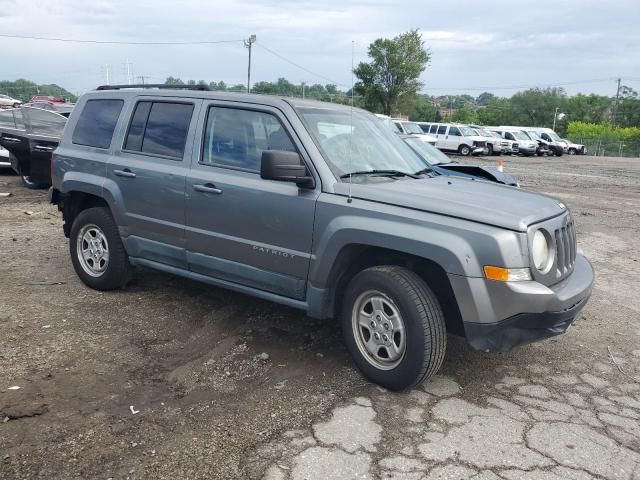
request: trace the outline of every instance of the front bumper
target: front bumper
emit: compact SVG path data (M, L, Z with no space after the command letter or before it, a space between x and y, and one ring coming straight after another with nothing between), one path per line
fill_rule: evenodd
M564 333L575 320L591 295L594 277L593 270L588 260L583 255L577 255L574 270L571 275L555 285L548 287L535 281L517 282L497 282L484 279L449 275L451 283L460 311L467 340L473 349L485 351L508 351L519 345L533 342Z

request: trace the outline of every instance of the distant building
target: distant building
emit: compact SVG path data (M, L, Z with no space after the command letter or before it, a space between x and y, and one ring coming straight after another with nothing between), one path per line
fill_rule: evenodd
M448 108L441 108L437 110L441 118L449 118L456 113L458 109Z

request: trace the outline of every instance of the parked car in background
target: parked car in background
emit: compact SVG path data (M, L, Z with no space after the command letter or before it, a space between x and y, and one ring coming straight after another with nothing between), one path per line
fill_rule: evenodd
M567 146L566 150L567 154L572 155L586 155L586 149L585 145L581 144L574 143L567 139L562 139L562 140L566 145Z
M559 157L566 153L567 153L567 146L554 130L550 128L534 127L527 127L527 130L537 132L543 140L547 142L552 153Z
M9 151L5 149L0 145L0 168L6 168L11 167L10 159L10 155Z
M22 102L7 95L1 94L0 95L0 108L16 108L22 104Z
M487 182L433 176L425 172L425 162L400 138L368 112L346 106L301 99L231 93L108 86L82 96L69 119L52 163L53 183L49 198L62 212L64 234L69 238L70 260L79 278L92 289L111 290L125 288L133 266L144 266L301 309L314 319L339 318L345 345L366 377L393 391L409 388L436 374L445 359L447 332L462 336L479 351L508 351L516 346L562 334L572 325L591 295L594 270L576 245L574 222L564 203L550 197Z
M538 143L538 148L535 155L541 156L553 154L553 152L550 146L549 142L541 138L539 134L535 131L524 128L523 130L528 137Z
M503 153L507 153L508 148L509 150L508 142L477 125L468 125L477 135L483 137L486 143L485 153L488 155L499 155Z
M436 146L440 149L445 151L456 152L463 156L476 155L484 153L486 146L486 139L478 134L473 130L465 125L444 123L435 123L430 125L428 134L436 136Z
M434 172L441 175L468 178L476 180L482 180L500 183L506 185L519 187L518 181L510 175L499 171L495 168L461 163L451 159L435 146L415 136L405 135L400 136L426 163Z
M505 127L486 127L486 128L499 134L505 139L517 142L519 153L525 156L531 156L535 155L538 148L538 143L525 134L526 133L519 128Z
M31 102L23 105L26 106L42 109L55 112L67 117L69 116L75 105L71 103L61 102L57 102L45 101L39 100L41 101Z
M67 100L65 98L52 96L40 95L36 95L31 97L31 102L42 102L63 103L67 103Z
M434 144L436 143L436 138L432 136L425 134L418 124L414 122L401 120L397 119L391 119L396 129L397 133L407 135L411 135L420 137L424 140L430 142Z
M494 131L489 130L485 127L483 127L485 131L496 138L501 140L502 150L502 154L511 155L517 155L519 152L519 145L517 141L515 141L503 138L501 135Z
M51 185L51 156L53 151L57 146L67 121L67 117L56 112L28 106L23 106L13 109L0 111L0 145L9 151L9 158L12 169L21 177L24 186L31 189L46 188Z

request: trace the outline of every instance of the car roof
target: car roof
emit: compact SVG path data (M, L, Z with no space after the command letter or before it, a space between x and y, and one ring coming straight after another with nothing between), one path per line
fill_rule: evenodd
M147 96L177 98L191 98L232 101L246 103L250 103L278 107L282 107L287 104L294 108L329 108L335 110L351 111L351 106L315 100L273 95L255 94L188 89L138 88L120 88L108 89L103 87L99 90L94 90L84 94L89 98L116 97L123 98ZM358 108L354 107L353 110L370 113Z

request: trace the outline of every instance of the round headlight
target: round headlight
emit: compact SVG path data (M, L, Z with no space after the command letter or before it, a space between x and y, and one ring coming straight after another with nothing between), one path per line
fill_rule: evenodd
M533 236L532 247L532 256L535 267L539 270L544 270L548 262L549 256L549 248L547 238L545 234L541 230L537 230Z

